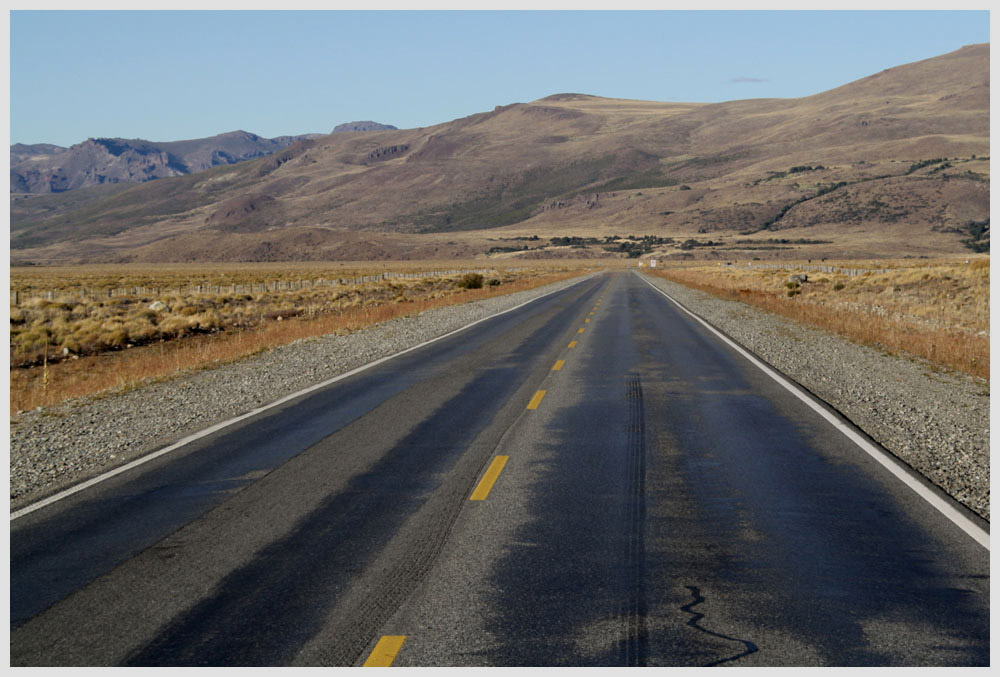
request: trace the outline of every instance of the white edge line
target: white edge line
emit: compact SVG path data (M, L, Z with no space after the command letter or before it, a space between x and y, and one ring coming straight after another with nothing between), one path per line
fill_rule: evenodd
M990 551L989 534L948 502L937 495L913 477L898 460L872 444L853 429L805 394L782 375L761 361L655 285L642 275L641 279L672 302L679 308L696 320L766 374L806 404L931 505L983 547Z
M10 514L11 522L30 513L54 503L173 451L186 445L246 419L278 406L400 356L451 336L483 322L518 309L533 302L569 288L592 277L595 273L591 273L565 286L538 296L510 308L479 319L463 326L395 353L375 360L321 382L305 388L238 416L216 424L185 437L159 450L146 455L55 494L42 500L24 507Z

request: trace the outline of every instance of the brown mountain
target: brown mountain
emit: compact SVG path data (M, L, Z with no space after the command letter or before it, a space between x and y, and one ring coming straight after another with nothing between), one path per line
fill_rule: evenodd
M809 238L831 242L829 255L941 254L962 252L972 224L989 223L989 45L973 45L940 57L894 68L822 94L796 99L759 99L710 104L616 100L564 93L529 103L517 103L429 128L331 135L297 143L274 155L239 165L148 183L55 216L18 219L12 231L13 257L19 260L263 260L465 255L487 251L498 237L637 234L677 238Z

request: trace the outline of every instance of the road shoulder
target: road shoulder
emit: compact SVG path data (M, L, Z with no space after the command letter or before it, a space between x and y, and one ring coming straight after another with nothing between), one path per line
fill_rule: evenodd
M865 433L975 513L989 520L989 383L981 379L942 370L922 360L889 355L823 331L732 301L724 300L657 277L642 276L783 373L838 410Z

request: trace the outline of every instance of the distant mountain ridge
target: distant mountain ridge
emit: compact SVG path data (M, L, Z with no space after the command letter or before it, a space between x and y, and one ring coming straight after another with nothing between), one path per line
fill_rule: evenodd
M323 135L313 134L267 138L240 130L206 138L171 142L153 142L141 139L105 138L92 138L68 148L50 144L15 144L11 146L11 193L52 193L111 183L140 183L155 179L197 173L216 166L232 164L273 154L298 141L313 139Z
M394 126L370 121L356 121L338 125L333 129L333 133L351 132L384 131L397 130L398 128Z
M50 155L65 152L67 148L52 144L25 144L17 143L10 146L12 164L31 157L41 155Z
M677 103L604 98L576 93L559 93L529 103L514 103L428 127L332 134L299 142L271 156L195 174L123 187L107 185L53 195L11 195L11 260L29 262L339 260L535 254L497 241L520 237L649 235L674 241L677 257L702 256L735 256L733 245L754 245L755 256L767 256L786 240L808 240L807 257L919 256L969 252L968 239L978 240L990 223L990 55L988 43L892 68L825 92L794 99L752 99L713 103Z

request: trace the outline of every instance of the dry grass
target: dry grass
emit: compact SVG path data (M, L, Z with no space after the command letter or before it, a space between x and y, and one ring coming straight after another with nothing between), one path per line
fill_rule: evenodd
M760 270L717 265L660 270L654 274L721 297L742 302L843 335L853 341L894 353L904 352L985 379L989 379L989 258L975 258L970 264L957 260L879 262L871 267L894 267L888 274L848 277L838 274L808 273L809 281L799 285L788 282L795 270ZM850 267L866 267L863 263L851 262Z
M303 309L295 304L303 301L291 295L278 295L277 305L287 310L280 320L274 311L262 312L259 304L243 314L239 314L239 305L208 297L189 300L190 304L218 302L219 308L199 311L182 317L213 327L205 333L180 332L170 341L165 333L153 343L117 350L106 350L53 363L47 361L11 370L11 413L56 404L68 399L115 389L127 388L153 380L168 378L184 370L205 368L239 360L262 351L300 339L334 333L345 333L402 316L414 315L429 309L522 291L572 277L582 272L536 270L501 274L502 284L469 290L457 288L454 279L412 280L409 286L390 281L351 288L349 297L340 296L323 305L316 301L303 312L288 312ZM234 311L227 319L253 316L258 319L252 323L224 322L222 313L228 308ZM111 317L105 325L118 327L118 331L130 331L129 321ZM59 317L53 320L49 336L56 337ZM346 291L335 287L328 294L341 295Z
M84 356L193 335L228 330L253 328L275 318L310 317L345 311L355 306L414 300L453 293L454 281L438 277L398 278L359 285L307 286L297 290L261 291L261 282L279 282L287 285L319 279L353 278L381 273L390 266L369 264L367 268L327 264L323 267L295 264L281 266L253 265L215 266L210 270L188 266L97 266L12 269L11 291L20 293L22 301L11 308L11 363L15 366L31 366L67 355ZM506 284L526 274L500 267L490 277ZM105 290L117 288L142 288L141 294L108 297ZM197 288L218 285L231 293L197 293ZM409 267L395 272L428 272L427 267ZM438 262L430 271L460 268ZM531 275L551 268L532 266ZM154 310L150 306L155 300L165 305ZM53 298L37 296L48 291Z

